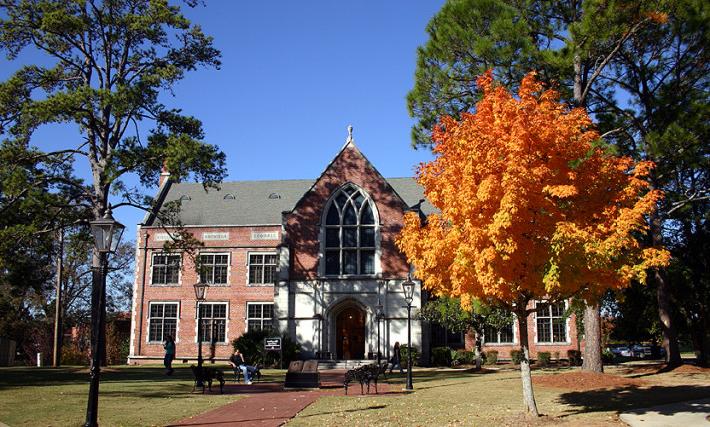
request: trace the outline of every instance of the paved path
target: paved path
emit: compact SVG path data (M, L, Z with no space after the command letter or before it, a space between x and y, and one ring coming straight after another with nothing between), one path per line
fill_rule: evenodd
M274 427L282 425L320 397L327 395L344 395L342 382L345 371L325 371L320 373L322 389L317 390L283 390L283 383L255 383L251 385L239 384L226 384L223 391L227 394L244 394L248 396L229 404L180 421L172 425L179 426L208 426L212 427L233 426L241 427L252 426ZM378 390L380 394L389 394L389 388L387 384L380 384ZM359 396L359 385L350 388L349 395Z
M633 427L710 427L710 421L707 420L710 415L710 399L704 399L687 402L681 402L626 412L620 415L620 419L629 425Z

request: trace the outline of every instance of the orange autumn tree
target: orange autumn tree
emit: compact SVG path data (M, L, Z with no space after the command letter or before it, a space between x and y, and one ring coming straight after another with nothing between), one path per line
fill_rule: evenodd
M653 165L607 154L595 143L600 139L584 109L573 109L560 102L557 91L544 88L532 72L523 79L517 97L494 82L490 72L477 79L484 95L473 113L464 113L460 121L445 117L433 132L435 160L419 166L418 177L427 198L441 212L429 216L424 225L417 214L407 214L397 244L417 270L416 275L433 294L460 297L465 305L475 298L493 302L516 313L524 361L520 364L525 406L528 413L537 414L530 373L527 327L528 302L541 299L555 301L575 296L590 299L598 297L604 290L625 288L633 279L644 283L647 269L667 264L669 256L664 249L643 248L637 239L646 229L645 217L654 210L661 193L649 190L646 178Z

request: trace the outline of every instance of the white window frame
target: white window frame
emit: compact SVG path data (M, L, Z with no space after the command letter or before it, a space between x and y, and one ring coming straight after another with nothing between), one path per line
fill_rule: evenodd
M570 322L570 316L565 317L564 315L560 316L552 316L550 311L550 316L545 316L542 318L550 320L550 328L554 327L552 323L553 319L561 318L564 319L565 333L565 341L554 341L554 332L552 328L550 332L551 341L540 341L539 337L537 305L540 304L546 304L550 305L555 304L564 304L563 313L566 312L569 306L566 300L562 301L552 302L543 300L535 301L534 321L535 335L535 343L542 345L567 345L571 344L570 329L569 320Z
M179 343L180 316L181 318L181 305L180 301L157 301L149 301L149 304L147 314L147 324L146 343L152 344L163 343L165 336L165 332L164 323L162 330L163 340L159 341L154 341L150 340L151 328L151 321L153 318L151 317L152 307L154 305L160 304L163 305L169 304L177 306L177 311L175 319L176 323L174 341ZM165 320L164 313L161 319ZM164 306L163 308L163 314L164 312Z
M326 203L322 214L319 237L320 245L320 253L319 274L324 277L337 278L377 277L380 272L381 242L381 227L378 209L376 204L367 191L361 187L351 182L347 182L334 191ZM351 187L362 194L364 199L363 205L368 203L373 213L374 243L374 247L366 246L344 247L342 233L344 228L355 227L357 232L358 245L360 238L360 231L361 227L370 227L370 225L361 225L359 215L357 225L343 225L342 218L338 225L327 225L327 216L337 196L344 191L347 187ZM327 244L326 240L327 234L327 229L338 228L340 244L338 248L340 260L339 266L342 273L343 269L343 252L346 250L355 250L359 253L362 250L374 250L374 269L373 273L369 273L361 274L361 260L359 254L357 258L357 269L358 273L352 274L327 274ZM352 197L348 195L348 200Z
M261 255L266 256L268 255L275 256L274 269L274 279L278 281L279 256L278 252L272 251L248 251L246 258L246 285L251 287L272 286L274 285L274 282L265 282L261 283L257 282L250 282L251 274L250 274L252 265L251 262L251 255ZM272 264L261 263L263 264L254 264L264 267ZM262 278L263 280L264 273L262 269Z
M216 283L213 281L208 283L210 286L223 287L230 286L231 270L231 252L212 252L206 251L204 252L200 252L198 256L200 257L205 256L214 256L227 255L227 262L226 266L227 270L226 279L226 283ZM212 275L214 279L214 268ZM201 282L202 280L201 276L200 278Z
M275 313L274 308L275 305L274 302L266 301L252 301L246 303L245 322L245 332L249 332L249 320L257 320L261 321L261 328L263 331L264 322L263 311L262 307L262 317L258 318L249 318L249 307L252 305L272 305L272 315L271 322L272 320L272 325L270 329L273 331L275 328L273 324L274 316Z
M173 253L159 252L155 252L151 254L150 275L150 286L160 286L164 287L179 286L181 285L182 275L182 268L183 264L182 253ZM178 277L176 283L154 283L154 279L155 257L162 256L170 257L172 256L179 257L178 272Z
M199 329L198 317L199 311L201 306L206 305L225 305L225 341L215 341L215 345L227 345L229 342L229 330L230 310L230 306L229 301L204 301L198 303L197 309L195 315L195 321L194 342L198 344L199 333ZM212 341L202 341L203 344L210 344ZM205 320L204 318L199 320Z
M515 317L514 317L511 325L512 329L512 342L500 342L500 329L496 329L497 333L498 342L489 342L486 334L485 333L485 327L484 330L483 345L490 346L507 346L514 345L518 342L517 337L517 323Z

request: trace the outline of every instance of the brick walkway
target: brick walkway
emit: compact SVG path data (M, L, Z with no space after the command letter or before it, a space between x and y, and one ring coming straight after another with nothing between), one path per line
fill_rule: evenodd
M172 425L179 426L208 426L212 427L233 426L260 426L273 427L282 425L320 397L327 395L344 395L342 382L345 371L322 371L321 376L321 390L283 390L283 383L255 383L251 385L239 384L225 384L224 390L225 394L244 394L248 396L224 406L180 421ZM383 383L378 386L378 394L389 394L389 385ZM350 387L349 395L354 396L360 395L360 388L357 384Z

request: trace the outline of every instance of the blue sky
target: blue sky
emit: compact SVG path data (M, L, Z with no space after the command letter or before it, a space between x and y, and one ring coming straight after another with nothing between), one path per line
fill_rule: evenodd
M356 144L385 177L412 176L416 165L431 158L428 151L411 149L410 130L413 121L408 117L405 96L413 86L417 47L427 40L425 26L442 5L444 1L299 1L207 1L207 6L185 11L189 18L215 39L215 44L222 52L222 70L209 69L192 72L175 87L174 95L164 94L163 101L203 120L207 142L218 145L227 155L228 180L247 180L316 178L345 142L347 124L353 124ZM51 126L36 133L36 144L45 149L67 146L77 135L74 127ZM135 226L142 218L142 212L124 207L113 215L127 226L126 237L135 238ZM37 53L27 52L11 65L4 58L0 78L5 79L20 64L38 62ZM86 164L77 163L77 175L89 179ZM155 187L145 191L152 195Z

